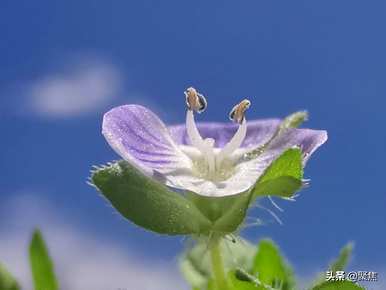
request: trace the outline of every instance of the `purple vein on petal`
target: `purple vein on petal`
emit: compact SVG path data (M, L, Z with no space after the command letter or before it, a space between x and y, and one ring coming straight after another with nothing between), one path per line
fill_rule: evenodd
M154 143L149 141L146 137L147 136L142 136L135 130L130 126L126 126L128 125L124 126L124 129L129 130L131 134L135 136L139 139L140 143L142 143L140 146L144 146L142 145L143 143L147 143L154 144ZM168 146L162 143L156 143L157 147L159 147L165 150L170 150L170 146ZM126 143L125 141L125 146L128 145L127 141ZM123 120L121 117L120 120ZM121 126L118 127L122 128ZM135 142L131 143L132 144Z
M125 145L128 149L136 152L136 153L150 156L159 157L173 157L176 155L167 153L161 152L151 152L142 150L130 145L130 144L125 143Z
M115 108L105 114L103 124L103 133L109 143L116 151L120 155L125 159L148 174L152 174L152 169L163 170L169 171L176 167L181 161L179 154L181 154L175 146L166 126L162 122L156 115L144 107L135 105L127 105Z
M170 146L170 145L165 143L165 140L160 139L159 137L154 135L149 129L147 126L146 127L137 115L136 116L137 112L133 111L133 112L132 116L134 121L142 128L144 132L146 132L148 136L152 137L153 139L159 143L160 143L166 146Z

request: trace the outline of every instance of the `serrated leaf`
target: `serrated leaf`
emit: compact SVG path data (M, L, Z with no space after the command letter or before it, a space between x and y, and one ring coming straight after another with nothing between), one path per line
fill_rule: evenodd
M19 290L20 288L20 287L16 280L6 269L1 263L0 265L0 290Z
M332 262L329 268L329 271L335 272L338 271L343 271L348 264L350 260L353 248L353 244L352 243L348 243L347 245L342 248L340 252L338 257Z
M35 230L32 237L29 248L30 263L34 285L35 290L58 290L58 283L54 271L54 267L41 233L39 230Z
M302 154L301 150L298 148L290 148L284 152L275 160L271 164L260 178L253 189L253 193L255 197L259 197L267 195L270 195L282 197L291 197L295 192L301 188L303 175Z
M295 281L292 270L285 260L281 255L277 246L270 240L262 240L259 244L257 253L254 259L253 267L252 272L264 285L268 285L283 290L287 290L294 289L295 285Z
M364 290L366 289L352 282L348 281L327 281L329 282L325 282L312 288L312 290Z
M208 240L199 240L195 246L184 253L180 260L180 269L183 275L190 285L200 289L207 286L211 278L211 269L210 256L208 244ZM251 268L252 262L255 252L255 247L244 240L238 239L235 243L225 240L221 241L221 251L225 269L227 271L234 269L237 267L242 267L249 270Z
M149 230L159 233L172 235L185 234L198 234L208 232L211 226L211 222L196 208L195 204L186 198L181 194L170 190L165 186L158 182L144 175L128 163L124 161L120 161L108 166L98 169L93 173L92 178L93 183L120 214L137 225Z

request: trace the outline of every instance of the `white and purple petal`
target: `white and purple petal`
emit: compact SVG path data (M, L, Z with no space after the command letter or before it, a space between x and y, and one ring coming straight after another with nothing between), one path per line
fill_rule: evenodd
M312 154L318 147L325 143L328 137L327 135L327 131L321 130L303 129L299 129L291 128L293 129L288 129L277 137L272 140L264 154L268 156L277 156L281 154L285 149L290 148L296 146L302 150L303 154L303 158L304 164L306 163Z
M142 106L136 105L126 105L114 108L105 114L103 119L102 132L109 144L122 158L131 163L145 173L151 175L154 169L161 173L173 171L177 168L181 168L189 166L189 160L179 149L171 137L167 128L164 124L154 113Z
M262 154L255 158L249 160L241 161L236 165L235 172L229 179L225 181L226 185L224 190L224 184L220 187L218 189L222 194L229 195L240 193L254 186L255 184L272 162L280 156L287 149L295 146L302 149L304 165L314 151L327 140L327 132L322 130L300 129L289 129L284 132L272 140L268 147L264 150Z
M186 174L178 174L173 176L169 176L169 180L174 180L174 186L187 189L201 195L215 197L228 196L238 194L246 191L253 187L257 181L274 160L278 158L283 152L289 148L296 146L302 149L304 156L304 164L314 151L327 140L327 132L322 130L300 129L288 129L277 137L272 140L272 141L262 154L257 157L252 159L242 160L235 164L234 173L227 179L223 181L211 181L205 180ZM242 153L248 150L241 147L240 152ZM235 154L240 157L243 154Z

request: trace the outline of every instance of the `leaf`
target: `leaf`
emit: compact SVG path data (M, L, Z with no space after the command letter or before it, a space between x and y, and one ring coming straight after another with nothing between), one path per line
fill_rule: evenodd
M301 180L294 178L290 176L282 176L274 179L263 182L258 184L258 188L256 186L253 192L255 197L272 196L277 196L283 198L290 198L295 193L300 190L303 184Z
M290 176L299 179L303 178L302 152L302 151L298 147L290 148L285 151L274 161L272 163L266 170L264 174L260 179L261 182L266 182L264 181L271 180L283 176Z
M209 249L208 244L209 242L206 238L198 241L196 245L184 253L180 260L179 266L183 275L190 285L199 289L207 286L211 277L211 267ZM238 238L235 243L223 239L221 243L221 251L225 269L227 271L234 269L236 266L241 268L250 269L252 265L252 260L255 253L255 247L250 244L246 241Z
M325 282L312 288L312 290L362 290L366 289L350 281L328 281L330 282Z
M334 272L339 271L343 271L348 264L349 263L353 248L353 243L348 243L347 245L342 248L340 252L338 257L332 262L329 268L330 271Z
M353 248L353 243L348 243L347 245L342 248L340 252L338 257L331 263L327 270L328 271L336 272L337 271L344 271L346 267L349 262L352 252ZM318 285L324 282L326 274L323 272L313 281L310 288L315 287L315 285Z
M29 249L30 262L35 290L58 290L58 283L54 271L54 267L41 233L39 230L35 230L33 234Z
M259 197L268 195L272 195L282 197L291 197L295 192L301 188L303 184L302 180L303 176L302 153L299 148L290 148L284 152L275 160L271 164L260 178L252 191L255 197Z
M262 285L260 281L255 277L251 275L250 275L244 271L237 270L235 271L231 271L228 275L230 283L231 283L234 290L268 290L268 288Z
M252 273L256 275L260 282L261 282L265 285L267 285L284 290L294 289L295 285L294 279L293 275L292 270L281 255L277 246L270 240L262 240L259 244L257 253L254 259Z
M212 231L224 233L232 233L237 230L238 226L244 221L252 195L250 192L246 192L232 196L218 197L211 197L201 196L192 192L189 192L188 197L196 206L213 224Z
M184 197L183 195L170 190L165 186L146 176L128 163L124 161L120 161L98 169L92 174L92 182L110 202L115 209L126 218L137 225L149 230L159 233L172 235L185 234L196 234L208 232L211 226L211 222L197 209L193 202Z
M16 280L6 269L1 263L0 266L0 290L19 290L20 288Z

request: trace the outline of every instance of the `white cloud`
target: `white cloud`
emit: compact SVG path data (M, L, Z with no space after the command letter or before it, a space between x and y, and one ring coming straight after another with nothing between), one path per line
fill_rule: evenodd
M0 107L4 108L0 112L0 116L7 115L21 117L29 116L42 117L49 120L56 119L66 120L86 116L96 116L100 119L101 114L116 106L129 103L134 104L140 104L149 108L157 113L166 112L164 116L172 118L174 111L161 102L157 95L150 97L143 91L135 87L134 78L129 76L135 72L128 73L128 78L119 67L101 57L81 53L71 57L65 57L60 61L50 65L50 68L42 71L34 72L35 77L30 76L7 83L0 87Z
M84 60L80 61L70 61L65 68L53 73L48 74L39 78L27 87L26 95L29 107L37 114L49 117L70 117L98 111L112 102L120 93L122 89L122 78L118 69L109 63L98 60Z
M42 226L43 233L49 246L50 253L54 260L62 290L83 290L87 289L100 290L134 289L139 290L156 290L187 289L176 268L175 261L154 261L147 257L128 252L113 242L103 237L95 237L78 228L73 228L61 221L59 217L52 215L53 209L42 201L23 197L24 201L19 200L6 205L3 209L7 209L7 221L6 226L0 225L0 259L21 282L23 289L32 289L31 277L28 265L28 259L27 249L32 229L32 224L37 223ZM22 217L17 213L23 213Z

